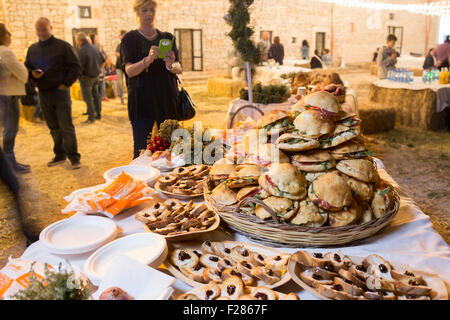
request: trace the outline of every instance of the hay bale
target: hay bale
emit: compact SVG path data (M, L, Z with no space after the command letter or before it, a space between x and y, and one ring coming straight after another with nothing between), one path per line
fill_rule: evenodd
M378 104L372 102L368 105L364 106L360 106L359 113L362 121L361 125L361 129L363 134L370 134L382 132L392 130L395 126L396 112L395 108Z
M372 84L370 88L369 97L370 101L395 108L396 112L396 122L405 126L415 127L428 130L440 130L445 128L445 120L442 114L437 113L436 106L437 97L436 93L430 89L420 90L414 90L391 88L385 88L376 86Z
M376 63L375 63L370 67L370 71L371 75L378 76L378 67Z
M246 83L243 81L231 80L233 79L218 77L208 78L208 94L214 96L228 97L235 98L239 97L240 93L240 90L246 86Z
M20 116L24 119L28 121L33 122L35 110L37 108L34 106L26 106L22 105L19 101L20 111Z
M372 62L367 62L364 64L364 68L370 70L374 67L372 66L376 66L376 62L374 62L370 61Z
M78 81L72 85L70 90L71 92L71 97L73 100L77 100L81 101L83 100L80 85Z

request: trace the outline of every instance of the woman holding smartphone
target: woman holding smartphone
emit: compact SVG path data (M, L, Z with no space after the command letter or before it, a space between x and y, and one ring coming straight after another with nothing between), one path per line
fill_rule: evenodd
M167 32L162 32L154 27L154 22L156 6L156 2L152 0L135 0L133 9L137 15L139 22L138 29L130 31L123 36L121 43L121 54L128 82L128 114L133 129L134 147L134 158L138 157L141 150L146 148L148 135L151 131L155 120L158 125L165 120L177 118L177 81L174 75L182 71L179 62L178 51L175 44L175 37ZM159 58L159 44L161 39L169 39L172 43L172 50L166 52L163 58Z

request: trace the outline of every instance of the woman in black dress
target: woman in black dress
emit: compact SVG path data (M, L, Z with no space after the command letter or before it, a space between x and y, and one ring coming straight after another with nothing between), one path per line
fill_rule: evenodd
M155 16L156 2L152 0L135 0L134 6L139 22L139 28L129 32L123 36L121 43L121 55L128 81L128 112L133 131L134 145L134 158L138 157L141 150L146 148L148 135L151 131L155 120L158 125L166 119L175 119L177 114L177 98L178 90L175 74L182 72L178 61L178 51L175 44L175 38L172 34L158 30L153 25ZM170 39L173 43L172 51L167 52L164 59L158 58L158 48L160 39Z

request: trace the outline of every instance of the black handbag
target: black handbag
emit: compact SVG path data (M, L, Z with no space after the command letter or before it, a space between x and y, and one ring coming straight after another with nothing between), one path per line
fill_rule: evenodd
M180 121L184 121L189 120L195 117L196 113L195 109L194 109L196 106L192 99L188 93L183 87L181 81L177 75L175 75L177 81L177 85L179 83L181 87L182 88L178 91L177 104L177 118L176 120Z

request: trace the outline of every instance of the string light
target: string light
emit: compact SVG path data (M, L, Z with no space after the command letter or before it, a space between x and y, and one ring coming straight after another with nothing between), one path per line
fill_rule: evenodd
M450 16L450 1L439 1L427 3L419 4L396 4L392 3L371 1L353 0L317 0L321 2L330 3L342 6L360 8L375 10L403 11L407 11L411 13L427 15L438 16Z

